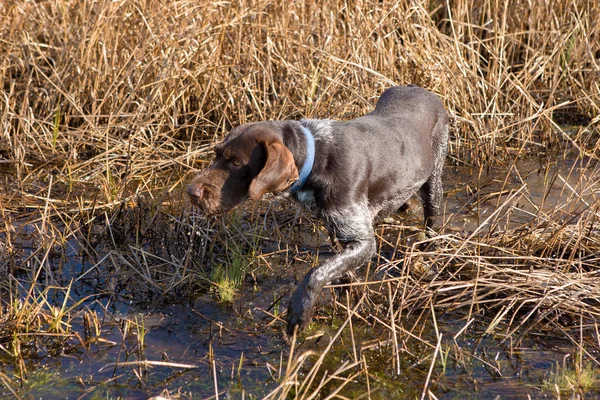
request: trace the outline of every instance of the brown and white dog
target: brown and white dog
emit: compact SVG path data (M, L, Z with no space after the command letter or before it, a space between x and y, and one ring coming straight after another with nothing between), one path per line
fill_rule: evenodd
M343 251L308 272L291 297L287 313L288 333L292 334L295 328L303 329L311 320L316 300L323 287L346 272L367 262L375 252L375 239L372 226L375 217L380 213L394 211L404 204L412 195L419 191L423 202L426 229L431 229L442 199L442 171L447 148L448 130L448 117L441 101L433 94L417 86L410 85L406 87L392 87L384 92L371 113L349 121L322 120L276 121L249 123L235 128L215 148L216 157L211 165L192 180L187 189L193 203L207 215L223 213L247 199L257 200L267 193L286 193L323 220L333 239L343 245Z

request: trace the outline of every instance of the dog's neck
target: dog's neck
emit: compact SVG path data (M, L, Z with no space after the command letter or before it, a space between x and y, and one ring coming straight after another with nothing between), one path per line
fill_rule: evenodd
M290 187L290 193L295 193L299 191L304 185L308 179L311 173L314 164L315 154L315 143L314 138L312 132L308 128L301 124L301 130L304 134L306 146L306 153L303 165L299 172L299 177L297 181L293 183Z

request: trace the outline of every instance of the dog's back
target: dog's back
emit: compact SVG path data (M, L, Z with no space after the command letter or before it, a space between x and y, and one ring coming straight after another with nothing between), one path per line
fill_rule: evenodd
M417 124L425 130L431 132L434 126L439 120L441 124L446 124L448 118L444 107L440 99L432 93L422 88L415 85L399 86L390 88L383 92L378 101L375 108L369 115L381 117L395 120L399 122L403 121Z

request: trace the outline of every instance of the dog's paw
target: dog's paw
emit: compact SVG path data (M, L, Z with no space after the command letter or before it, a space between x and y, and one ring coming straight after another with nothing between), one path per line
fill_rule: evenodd
M290 301L288 308L286 320L287 322L287 335L292 336L296 327L297 327L297 333L301 332L310 322L312 318L314 310L314 301L308 296L299 294L295 292Z
M311 320L313 312L312 308L308 309L304 309L294 310L290 303L290 308L288 308L287 321L287 334L291 337L293 334L296 327L297 327L297 334L304 330Z

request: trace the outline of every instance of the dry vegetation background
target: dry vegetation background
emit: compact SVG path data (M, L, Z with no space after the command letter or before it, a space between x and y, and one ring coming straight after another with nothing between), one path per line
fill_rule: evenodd
M0 51L2 157L15 163L20 177L25 178L41 164L52 164L75 181L101 182L109 175L113 181L103 183L123 187L124 181L175 169L184 170L204 154L201 144L222 136L230 126L254 120L308 117L350 118L370 109L378 95L389 85L415 83L440 94L456 123L451 149L452 157L469 162L489 162L506 153L507 146L519 148L532 142L549 145L566 139L552 127L552 114L565 112L586 115L585 122L597 124L600 107L599 5L594 1L495 1L485 2L399 1L314 2L265 1L243 2L141 1L8 1L1 4Z
M133 0L111 1L73 0L42 1L10 0L0 2L0 219L3 231L0 246L0 345L15 363L15 377L0 375L7 387L16 388L28 369L19 349L29 331L69 333L69 328L55 321L68 320L75 308L56 313L40 300L47 289L30 284L40 276L50 277L50 259L64 253L69 239L87 245L96 227L105 233L114 222L126 220L132 233L140 229L140 195L152 203L180 190L191 170L210 158L210 146L233 126L250 121L295 118L352 118L370 110L381 92L390 85L415 83L441 96L453 120L448 165L471 166L479 173L499 164L510 171L521 156L544 155L556 163L567 152L591 169L599 156L600 88L600 4L597 0L385 1L181 1ZM600 238L596 229L598 177L595 173L565 189L571 191L570 203L550 211L538 209L537 223L497 236L477 230L467 237L447 236L439 255L442 271L457 261L477 270L488 268L485 276L468 277L466 285L457 274L427 286L424 294L402 297L401 305L427 303L441 290L454 295L436 302L440 310L469 304L466 298L490 301L502 287L504 300L496 302L498 319L533 303L535 311L550 303L550 310L570 313L593 327L600 310L589 306L589 296L597 296L596 276L584 274L596 264ZM189 283L191 251L184 250L175 277L148 275L145 282L163 292L178 291L181 282ZM497 204L499 212L485 222L497 227L509 205L525 192L518 190ZM16 289L14 274L29 267L29 285L21 278L21 289ZM33 236L33 254L25 254L19 236ZM172 209L187 210L184 200L168 198ZM154 215L145 217L146 232L156 232ZM549 271L523 276L519 269ZM517 321L507 332L511 335L525 323ZM573 339L582 350L591 340ZM302 364L285 378L294 380ZM278 395L285 396L291 388L283 385ZM578 264L576 281L568 274ZM557 292L548 294L548 278ZM563 285L580 288L565 293ZM24 307L13 301L25 296ZM405 288L406 280L392 283ZM589 208L581 211L581 198ZM311 385L301 387L308 396ZM499 267L509 257L513 263Z

